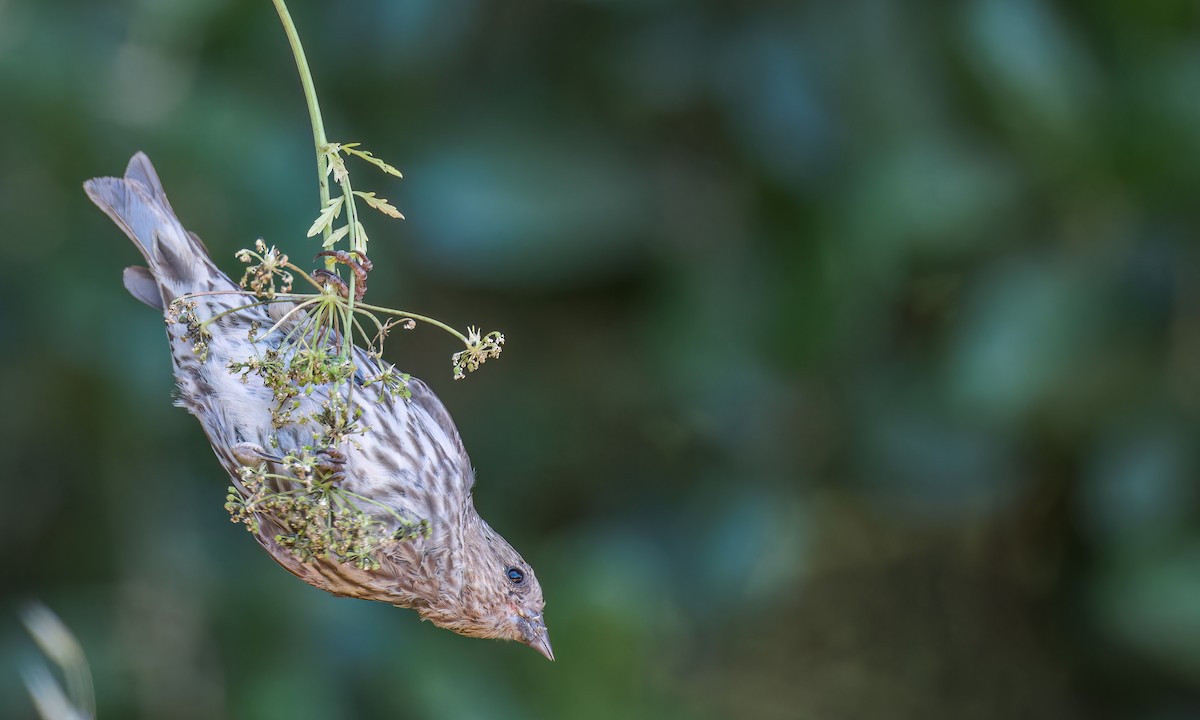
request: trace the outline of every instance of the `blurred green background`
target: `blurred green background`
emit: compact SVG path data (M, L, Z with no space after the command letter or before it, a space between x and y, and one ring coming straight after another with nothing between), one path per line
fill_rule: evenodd
M32 718L18 669L37 655L14 613L29 598L43 599L76 631L92 662L101 718L1200 718L1200 243L1200 8L1191 0L1021 0L798 2L372 0L294 4L334 140L359 141L406 172L403 183L361 171L357 185L393 200L410 219L372 225L374 300L507 333L505 356L462 383L450 380L451 339L427 328L392 340L389 359L430 382L454 413L479 474L476 505L539 571L558 663L520 646L463 639L394 608L326 596L278 569L222 509L226 483L194 420L173 406L162 321L123 292L120 269L139 260L130 243L82 194L84 178L119 173L134 150L149 152L182 219L232 272L234 251L261 236L302 261L317 248L302 236L317 212L308 120L289 52L270 2L0 0L0 211L7 268L0 311L4 565L0 609L0 716Z

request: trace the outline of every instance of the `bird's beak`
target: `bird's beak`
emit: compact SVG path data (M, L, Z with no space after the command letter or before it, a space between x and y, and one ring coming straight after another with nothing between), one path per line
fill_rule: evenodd
M544 629L537 643L531 643L531 647L532 647L546 657L549 661L554 661L554 654L548 637L548 633Z
M543 655L550 661L554 661L554 654L548 636L548 631L540 615L529 618L520 618L519 622L525 643Z

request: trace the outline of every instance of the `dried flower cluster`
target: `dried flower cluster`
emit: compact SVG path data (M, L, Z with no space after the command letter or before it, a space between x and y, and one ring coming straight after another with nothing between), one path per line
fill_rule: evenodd
M209 343L211 339L211 335L206 326L208 322L201 322L196 315L197 303L193 299L183 296L175 300L169 305L165 318L166 325L178 323L185 325L184 339L192 342L194 352L202 363L207 358Z
M256 296L267 299L273 299L276 293L275 278L279 278L281 282L280 292L287 294L292 291L293 275L284 268L288 265L288 256L279 251L273 246L268 249L263 239L258 239L255 244L257 252L246 249L239 250L235 255L240 260L248 264L240 282L241 287L247 288ZM259 261L257 265L253 264L255 260Z
M328 452L321 453L308 446L298 455L289 454L275 463L285 469L286 474L269 472L265 459L256 466L243 466L240 471L241 490L230 485L225 506L234 522L242 522L252 534L261 532L261 516L269 516L280 530L274 539L302 562L327 559L352 563L362 570L378 570L377 553L393 544L429 535L429 521L405 517L393 509L341 487L342 478ZM392 522L380 520L381 515Z
M493 331L482 337L479 329L472 327L468 332L466 349L454 354L452 358L455 379L461 379L468 373L476 371L488 358L499 358L505 340L503 334L497 331Z

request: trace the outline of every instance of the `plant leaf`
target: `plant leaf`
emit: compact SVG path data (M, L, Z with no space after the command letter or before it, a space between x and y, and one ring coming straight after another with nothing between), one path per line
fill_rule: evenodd
M333 174L335 182L341 184L345 182L348 177L348 173L341 153L344 147L341 143L328 143L319 148L318 153L326 159L326 175Z
M404 216L392 205L384 198L377 197L374 192L370 192L354 191L354 194L360 197L371 207L390 217L404 220Z
M324 208L307 232L307 237L312 237L320 233L327 227L339 216L344 200L344 196L340 196L330 200L329 204Z
M328 239L324 241L323 248L329 248L336 244L340 240L348 233L350 226L347 224L332 232Z
M360 143L352 143L341 146L343 150L377 166L386 173L399 177L403 177L401 172L393 166L376 157L369 151L355 149Z

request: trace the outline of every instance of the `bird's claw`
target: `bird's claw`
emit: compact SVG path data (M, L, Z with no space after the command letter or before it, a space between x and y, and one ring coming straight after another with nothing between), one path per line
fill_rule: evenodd
M316 469L325 479L335 482L342 480L345 476L346 455L341 451L332 447L327 447L316 452L317 461Z
M353 272L355 280L354 298L357 303L362 300L367 288L367 275L373 268L373 264L364 253L352 253L342 250L327 250L318 253L317 257L330 257L337 263L344 264ZM334 272L324 269L318 269L312 274L335 286L343 297L349 297L349 289L344 281Z

